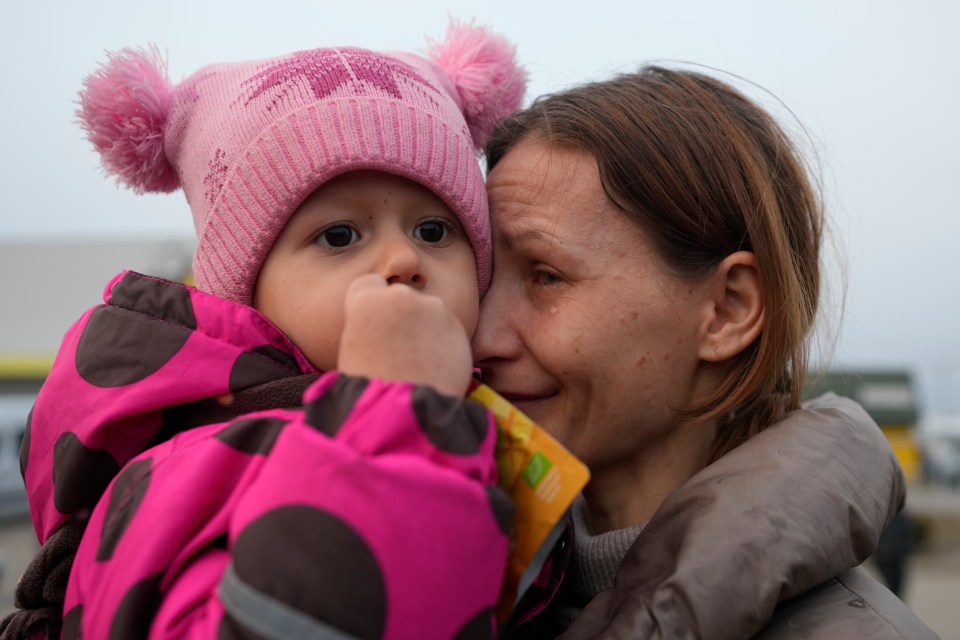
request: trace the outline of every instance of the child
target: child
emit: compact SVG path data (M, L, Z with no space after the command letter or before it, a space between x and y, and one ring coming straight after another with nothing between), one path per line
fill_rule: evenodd
M497 119L518 108L526 82L507 41L476 26L452 24L445 42L433 46L430 58L349 48L307 50L272 60L209 66L170 88L153 52L120 51L86 81L77 114L109 171L138 192L184 189L197 227L196 289L131 272L120 273L105 289L105 304L92 308L69 330L32 414L21 457L36 531L44 546L18 587L19 613L6 621L5 637L44 635L66 638L490 637L506 559L512 506L496 483L494 422L480 405L462 400L471 376L469 338L476 326L480 294L490 281L490 236L483 177L475 156Z

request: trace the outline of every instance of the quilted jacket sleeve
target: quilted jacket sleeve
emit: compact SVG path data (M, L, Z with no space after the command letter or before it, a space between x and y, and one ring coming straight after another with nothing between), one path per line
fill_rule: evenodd
M852 401L829 394L788 415L783 422L763 432L695 475L665 501L628 553L618 572L614 589L596 597L562 638L569 640L588 638L748 638L756 634L769 620L779 602L806 591L861 563L873 552L883 529L905 502L905 479L887 440L865 411Z
M493 613L505 569L512 505L496 484L495 427L485 409L472 402L444 396L424 387L330 374L323 375L305 394L303 410L277 410L248 415L234 421L191 429L133 459L123 469L93 513L68 584L63 638L240 638L385 637L487 637L493 632Z

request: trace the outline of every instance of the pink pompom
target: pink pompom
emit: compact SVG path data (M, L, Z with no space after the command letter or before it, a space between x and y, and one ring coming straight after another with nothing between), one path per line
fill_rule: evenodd
M175 191L180 185L179 177L166 156L164 148L164 129L170 109L172 87L167 77L165 62L154 46L146 50L124 49L118 52L108 52L108 61L85 79L79 98L78 121L99 153L106 173L117 176L119 183L129 186L137 193Z
M517 64L515 47L504 37L474 23L463 24L451 19L444 41L439 43L432 42L428 54L431 60L444 69L456 86L462 100L464 114L476 148L483 147L497 122L517 110L521 105L526 88L527 72Z

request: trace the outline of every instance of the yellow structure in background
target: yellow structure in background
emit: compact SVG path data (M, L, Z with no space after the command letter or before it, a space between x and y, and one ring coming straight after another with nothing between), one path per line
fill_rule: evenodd
M45 356L9 356L0 358L0 382L7 380L37 380L42 381L48 375L54 358Z
M922 460L922 455L912 427L904 426L882 426L883 431L887 437L902 468L908 482L912 482L921 479L923 471Z

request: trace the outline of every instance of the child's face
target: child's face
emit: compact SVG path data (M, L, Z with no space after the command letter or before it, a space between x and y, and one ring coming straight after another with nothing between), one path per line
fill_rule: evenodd
M317 189L298 208L280 234L262 266L254 292L254 306L292 339L317 368L324 371L336 368L338 347L343 327L345 291L356 277L371 273L379 274L390 283L404 284L442 299L472 337L476 327L480 307L474 253L456 215L432 191L406 178L375 171L354 171L334 178Z

